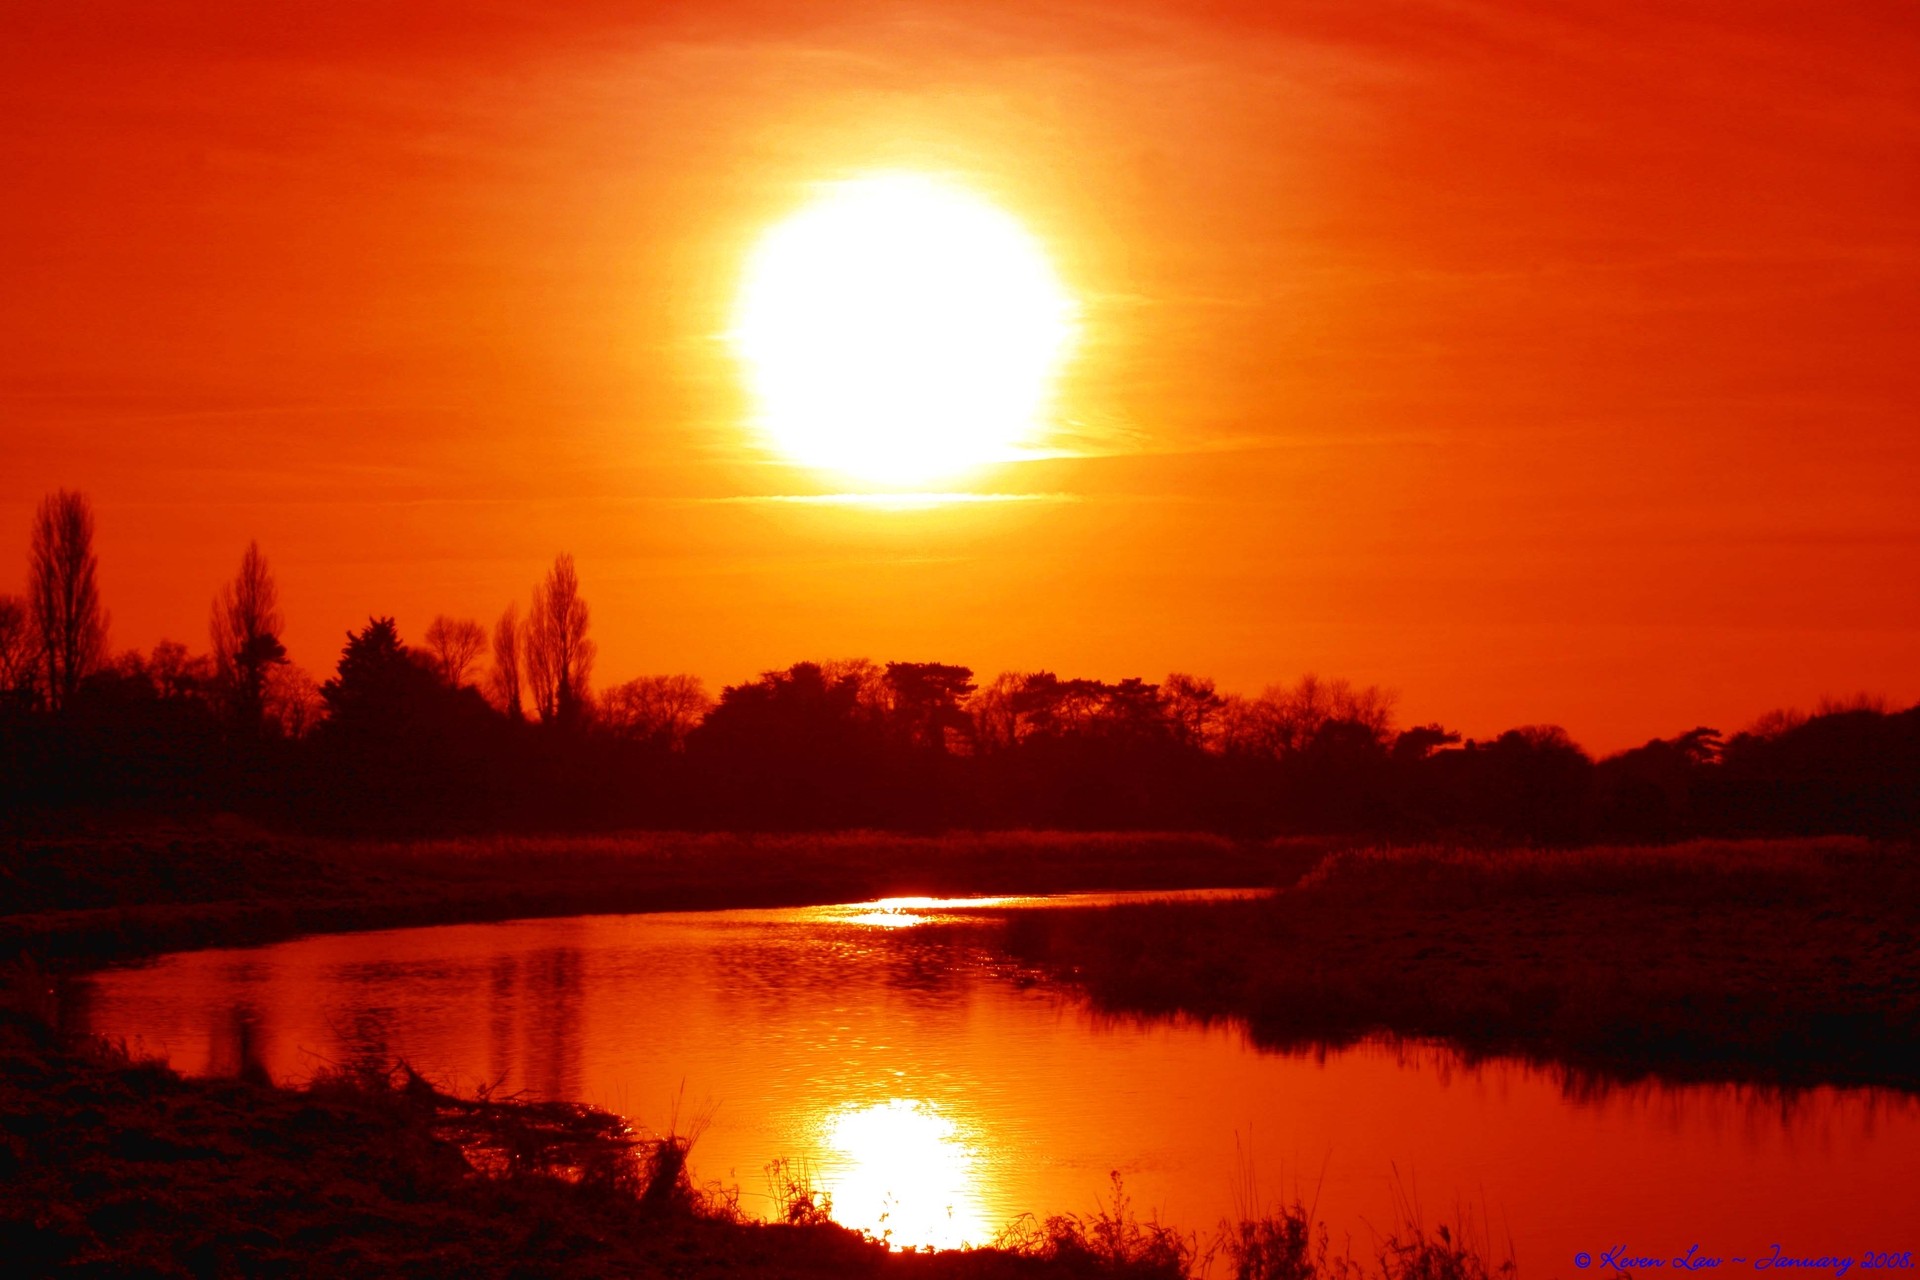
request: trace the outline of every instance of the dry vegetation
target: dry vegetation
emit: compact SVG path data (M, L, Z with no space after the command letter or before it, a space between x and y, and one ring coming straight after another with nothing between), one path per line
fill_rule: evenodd
M766 1227L741 1221L685 1184L683 1146L672 1140L640 1140L614 1118L585 1108L453 1100L403 1070L325 1077L298 1091L254 1081L184 1081L160 1066L99 1050L67 1052L16 1019L0 1027L0 1254L24 1274L389 1276L718 1275L743 1271L770 1276L1031 1275L1036 1266L1006 1255L903 1258L832 1225Z
M989 1249L904 1253L832 1223L823 1196L787 1173L785 1221L762 1225L739 1216L737 1191L694 1188L686 1175L687 1137L637 1135L618 1117L580 1105L451 1097L405 1067L328 1073L295 1090L257 1079L192 1081L101 1043L65 1044L16 1008L0 1012L0 1253L21 1274L200 1276L695 1276L743 1273L779 1277L1134 1277L1167 1280L1224 1272L1248 1280L1490 1280L1512 1272L1443 1227L1428 1230L1412 1215L1377 1245L1373 1270L1329 1250L1327 1229L1298 1204L1227 1226L1210 1243L1137 1218L1116 1176L1113 1199L1089 1214L1022 1220ZM13 1006L35 975L16 969L8 977Z
M1606 1074L1920 1086L1920 866L1912 847L1836 839L1549 851L1373 850L1336 853L1292 889L1265 900L1145 904L1013 914L1005 920L1003 943L1019 962L1079 985L1105 1010L1241 1018L1260 1042L1277 1047L1346 1043L1374 1034L1443 1038L1473 1054L1513 1054Z

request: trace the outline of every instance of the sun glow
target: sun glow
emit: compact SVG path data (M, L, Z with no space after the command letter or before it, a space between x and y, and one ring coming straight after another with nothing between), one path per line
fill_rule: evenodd
M837 1221L906 1247L954 1248L986 1242L990 1235L977 1184L979 1158L968 1133L937 1105L925 1099L895 1098L864 1106L847 1106L826 1119L823 1136L830 1155L822 1174Z
M1009 215L962 189L918 175L888 174L840 183L766 234L750 258L731 337L745 364L758 405L758 427L775 450L795 463L886 486L908 488L1020 456L1040 431L1056 369L1073 332L1073 306L1037 242Z

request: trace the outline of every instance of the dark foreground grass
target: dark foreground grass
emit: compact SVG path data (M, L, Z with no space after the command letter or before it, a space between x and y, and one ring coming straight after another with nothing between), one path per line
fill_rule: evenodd
M1292 889L1261 900L1162 903L1010 914L1002 941L1018 962L1076 984L1110 1012L1239 1018L1268 1047L1340 1045L1378 1034L1443 1039L1472 1055L1512 1054L1613 1078L1645 1075L1787 1083L1868 1083L1920 1089L1920 859L1913 848L1848 840L1801 840L1557 851L1374 850L1336 853Z
M637 1141L612 1117L585 1108L454 1101L404 1071L323 1078L300 1090L277 1089L258 1081L184 1081L163 1067L107 1053L63 1050L17 1021L0 1030L0 1249L14 1274L201 1276L695 1276L745 1273L774 1276L1009 1276L1042 1274L1040 1261L1007 1254L896 1255L830 1223L768 1226L743 1222L686 1185L680 1144Z
M880 897L1256 886L1290 883L1314 864L1329 846L1311 841L1247 842L1190 834L963 833L935 836L847 833L784 836L643 834L627 836L478 838L404 842L340 842L264 835L175 832L53 840L16 838L0 842L0 956L26 952L55 965L98 964L166 950L261 943L304 933L590 913L813 905Z
M990 1249L902 1253L832 1223L814 1193L790 1183L787 1221L768 1225L740 1218L737 1193L696 1190L687 1179L684 1137L637 1138L617 1117L579 1105L453 1098L404 1068L325 1075L296 1090L257 1080L190 1081L97 1043L63 1044L30 1018L0 1013L0 1254L10 1274L119 1276L700 1277L1133 1277L1180 1280L1207 1272L1258 1280L1487 1280L1511 1274L1450 1234L1411 1221L1379 1243L1373 1272L1329 1251L1326 1228L1298 1206L1227 1228L1209 1244L1135 1217L1117 1181L1115 1199L1089 1215L1027 1220Z

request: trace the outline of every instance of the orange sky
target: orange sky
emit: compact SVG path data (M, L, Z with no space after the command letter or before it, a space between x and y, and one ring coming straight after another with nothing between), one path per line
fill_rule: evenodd
M324 675L347 627L388 612L416 639L436 611L492 618L562 549L576 554L601 647L600 681L685 669L719 684L804 657L862 655L1108 676L1198 670L1244 692L1311 669L1397 688L1403 720L1441 719L1472 734L1552 720L1597 750L1860 688L1920 698L1920 22L1911 5L1545 3L1102 5L713 3L132 4L26 0L0 16L0 522L18 549L0 590L19 589L32 503L61 484L93 496L115 648L173 637L204 647L207 602L256 536L279 574L294 659ZM1062 384L1056 442L1078 456L1002 467L970 487L1043 499L910 512L757 501L845 488L765 457L722 334L749 245L816 183L885 167L947 174L999 202L1041 238L1082 307L1083 340Z

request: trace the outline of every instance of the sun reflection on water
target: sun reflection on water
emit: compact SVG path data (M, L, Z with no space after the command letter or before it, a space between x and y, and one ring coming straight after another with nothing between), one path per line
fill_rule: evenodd
M882 1237L896 1246L948 1248L987 1242L992 1235L982 1201L983 1162L974 1135L937 1105L927 1100L895 1097L879 1103L846 1106L823 1118L821 1137L827 1156L820 1173L823 1185L831 1199L833 1217L843 1224Z
M983 912L1033 906L1099 906L1138 900L1179 901L1211 901L1269 896L1274 891L1264 887L1205 890L1173 890L1065 893L1042 896L1020 894L964 897L897 896L856 903L739 914L776 916L787 922L801 924L854 925L887 929L902 929L937 920L954 920Z
M938 905L938 900L928 897L897 897L881 899L869 904L861 904L866 909L857 914L842 918L848 923L891 929L911 927L926 922L927 916L921 913Z

